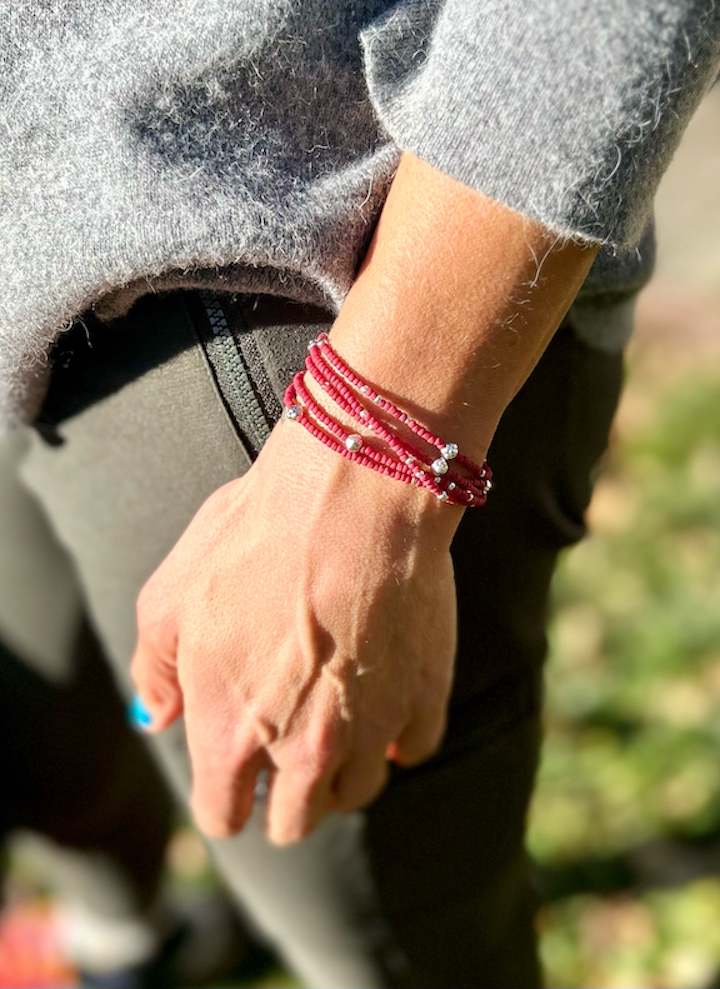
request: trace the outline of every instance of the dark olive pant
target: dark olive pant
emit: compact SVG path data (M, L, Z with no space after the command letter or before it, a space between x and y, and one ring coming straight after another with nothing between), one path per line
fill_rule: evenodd
M215 858L230 886L304 979L312 986L354 989L378 987L531 989L540 984L533 929L534 899L523 841L525 818L538 760L542 670L549 587L558 552L581 537L594 467L605 446L621 380L621 357L590 350L564 325L500 425L489 456L497 483L486 508L466 512L453 546L459 601L458 665L447 738L436 758L413 770L395 770L387 790L366 813L332 817L304 843L282 851L267 845L262 834L262 802L244 834L212 844ZM281 301L173 295L145 298L120 322L69 334L56 358L50 393L21 473L73 561L89 614L125 692L131 692L126 669L135 641L135 599L143 583L168 552L204 499L217 487L246 471L279 410L279 395L326 315ZM152 740L160 759L178 791L187 794L189 769L181 724Z

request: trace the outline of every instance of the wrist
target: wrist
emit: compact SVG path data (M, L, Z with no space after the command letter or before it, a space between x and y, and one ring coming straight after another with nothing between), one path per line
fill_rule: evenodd
M475 460L483 459L502 413L522 385L566 313L595 256L596 248L566 241L524 217L441 174L427 164L406 154L401 162L360 273L347 296L329 337L346 360L385 394L395 395L434 431L454 440Z
M464 512L463 508L442 503L426 489L404 484L341 457L323 445L296 423L283 419L278 423L265 445L251 473L259 481L270 484L278 499L287 500L288 496L301 508L301 514L309 526L316 517L343 524L350 535L355 526L376 529L379 539L391 533L393 540L402 529L413 542L419 541L437 550L448 549ZM288 491L289 465L293 465L289 496Z
M318 441L341 457L412 487L423 487L443 504L470 507L482 506L492 485L491 474L486 463L478 464L460 450L458 444L433 432L413 414L373 387L335 351L326 334L310 342L304 370L296 373L285 393L286 419L299 424ZM307 386L313 383L318 386L312 390Z
M444 336L450 349L453 333L449 322L436 324L428 319L422 324L409 313L401 314L398 305L391 322L383 318L383 313L375 311L373 303L363 304L358 293L337 319L330 333L330 342L374 389L385 395L433 432L458 445L465 454L480 464L485 459L500 418L509 400L480 387L470 393L464 374L455 371L450 360L444 361L439 354L424 367L418 352L423 338ZM363 328L358 328L354 307L355 302L362 304ZM416 347L409 351L406 343L415 333ZM397 343L387 338L392 331L398 334Z

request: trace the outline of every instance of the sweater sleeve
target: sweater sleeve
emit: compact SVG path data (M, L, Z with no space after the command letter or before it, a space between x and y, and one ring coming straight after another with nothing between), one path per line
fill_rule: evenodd
M649 220L656 188L693 111L716 76L720 59L720 0L402 0L362 32L368 88L377 115L388 134L398 144L458 180L565 235L622 248L635 248Z

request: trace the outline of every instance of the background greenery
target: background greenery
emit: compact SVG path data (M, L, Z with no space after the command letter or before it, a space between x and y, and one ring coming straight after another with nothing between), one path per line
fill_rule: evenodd
M531 816L530 841L544 903L540 918L542 954L552 989L690 989L720 985L720 493L720 182L720 89L716 86L690 127L659 193L657 214L660 251L656 276L639 301L637 333L628 358L628 379L608 457L590 509L591 537L564 558L555 582L556 613L552 625L548 679L547 734L539 785Z
M565 557L555 582L557 609L551 632L552 658L548 673L547 735L539 786L532 813L530 841L546 903L541 915L542 947L550 984L555 987L704 986L720 963L720 630L720 375L708 367L657 388L643 374L629 387L650 403L650 420L624 417L590 513L595 535Z

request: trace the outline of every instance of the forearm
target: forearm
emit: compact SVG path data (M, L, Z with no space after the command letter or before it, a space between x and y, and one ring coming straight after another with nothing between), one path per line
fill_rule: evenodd
M529 374L573 300L595 256L597 248L559 241L552 233L448 177L408 153L402 160L365 261L330 335L338 351L383 393L399 398L423 422L476 458L484 456L502 413Z

